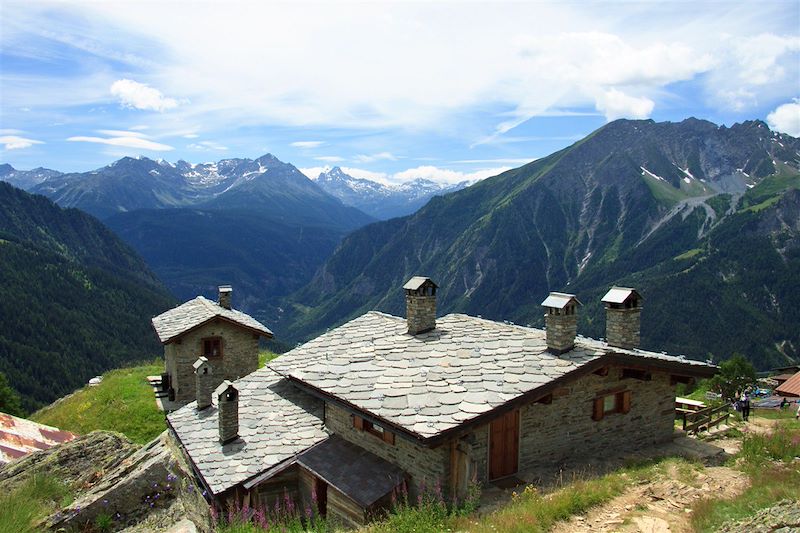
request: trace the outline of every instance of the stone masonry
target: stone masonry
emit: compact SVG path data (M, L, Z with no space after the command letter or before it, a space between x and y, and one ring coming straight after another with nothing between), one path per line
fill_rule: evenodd
M188 402L195 399L196 391L195 377L193 365L203 353L203 339L210 337L221 337L223 356L216 358L209 358L213 377L212 390L225 379L232 381L249 374L258 368L258 337L251 332L223 320L214 321L186 334L180 340L166 345L165 350L167 369L172 378L172 386L175 390L177 401Z
M213 374L213 367L208 363L208 359L204 357L200 357L193 365L196 376L196 397L198 409L204 409L212 405L212 395L216 385Z
M546 336L548 349L552 352L558 354L566 352L574 347L575 339L577 332L577 313L565 314L565 309L560 310L554 310L545 314Z
M406 296L407 312L408 332L414 335L434 329L436 325L436 297L431 295L420 295L407 292Z
M532 403L520 407L520 430L519 471L533 470L573 458L602 457L626 450L633 450L669 440L673 434L674 410L674 387L670 385L670 374L653 372L651 381L621 378L622 368L611 367L606 377L593 374L583 377L556 391L550 404ZM627 413L608 413L599 421L592 420L592 407L594 399L607 393L611 394L627 390L631 392L631 410ZM472 433L473 447L473 460L477 463L478 481L487 481L489 424L476 428Z
M238 391L230 382L226 381L215 391L218 399L218 417L219 439L220 443L226 443L236 439L239 431L238 419L239 415L238 410Z
M612 346L628 349L634 349L639 347L640 343L640 334L641 306L630 308L619 308L612 306L606 306L606 335L608 344Z
M449 478L449 457L447 445L432 449L418 445L396 434L394 444L387 443L375 436L353 427L352 416L345 410L329 402L326 406L325 424L330 431L403 469L411 476L411 482L409 486L410 497L415 498L424 487L433 488L438 482L443 489L447 489L447 482Z

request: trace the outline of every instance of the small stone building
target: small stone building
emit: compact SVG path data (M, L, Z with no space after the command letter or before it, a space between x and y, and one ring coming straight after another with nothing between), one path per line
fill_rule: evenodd
M208 375L210 391L225 380L236 380L249 374L258 368L258 350L260 338L272 338L273 334L267 327L248 315L231 307L232 287L220 285L218 302L214 302L201 296L180 305L153 318L152 323L160 341L164 344L166 384L171 400L188 403L196 399L197 389L194 365L199 357L204 357L208 364L205 370Z
M414 278L405 285L407 319L371 311L271 361L267 366L229 385L227 395L217 394L209 406L189 405L168 415L168 425L216 502L237 499L251 506L272 506L277 498L289 495L300 509L316 504L320 512L349 527L361 524L390 504L392 496L407 489L412 499L427 488L440 486L447 499L465 496L470 482L485 483L558 462L644 447L673 438L675 384L715 374L714 365L639 349L637 328L642 299L633 289L613 288L609 297L634 323L609 322L623 337L619 341L609 332L613 344L576 335L579 302L574 295L553 293L544 301L546 330L502 323L460 314L435 317L436 284L426 278ZM236 431L230 414L229 401L237 402Z

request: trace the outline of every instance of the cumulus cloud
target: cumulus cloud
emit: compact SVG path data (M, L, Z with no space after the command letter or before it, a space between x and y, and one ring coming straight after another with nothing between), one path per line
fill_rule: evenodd
M145 84L128 79L121 79L116 81L111 85L110 90L111 94L117 97L123 106L143 110L149 110L161 112L174 108L178 106L177 100L167 97L160 91Z
M152 151L170 151L175 149L171 146L150 140L147 136L139 132L135 132L118 130L100 130L97 132L107 136L106 137L88 136L75 136L65 139L71 142L84 142L102 144L120 147Z
M385 151L383 152L368 155L362 154L357 155L352 159L359 163L369 163L382 160L395 161L399 158L393 154Z
M800 137L800 99L796 98L792 102L780 105L775 110L768 114L767 118L767 122L771 129L796 137Z
M297 148L304 149L311 149L319 147L325 143L322 141L296 141L291 143L290 142L290 146Z
M339 156L318 156L313 158L315 159L315 160L332 163L343 162L345 159Z
M619 118L638 119L645 119L649 117L653 110L655 103L647 97L636 97L630 96L616 89L611 89L598 96L596 100L596 108L603 113L608 121L611 121Z
M6 135L4 136L0 136L0 142L4 147L5 150L12 150L28 148L36 144L44 144L44 142L15 135ZM15 130L3 130L6 131L17 131Z

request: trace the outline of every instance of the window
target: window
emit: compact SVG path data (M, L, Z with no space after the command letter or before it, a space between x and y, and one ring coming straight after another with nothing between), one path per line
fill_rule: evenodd
M203 351L203 356L208 358L221 357L222 355L222 339L219 337L213 337L209 338L202 339Z
M630 412L631 398L631 391L622 391L617 393L598 396L593 403L593 411L592 416L593 420L598 421L611 414L618 413L624 414Z
M365 420L357 415L353 415L353 427L358 430L366 432L380 439L389 444L393 445L395 441L394 437L394 433L385 429L381 426L370 421Z

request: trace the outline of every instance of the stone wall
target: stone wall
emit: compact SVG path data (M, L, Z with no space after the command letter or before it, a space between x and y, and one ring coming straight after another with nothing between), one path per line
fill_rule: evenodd
M394 444L390 444L371 434L353 427L352 416L345 410L335 405L328 403L326 407L326 425L330 431L405 470L411 477L409 491L414 499L423 486L431 488L438 482L446 490L449 477L449 448L445 445L433 449L420 446L396 434Z
M415 334L431 330L435 328L436 309L436 296L426 296L406 294L407 312L408 333Z
M562 353L568 351L574 347L575 340L577 332L577 314L573 313L568 315L564 314L565 310L560 310L562 314L545 313L546 337L547 345L550 350L556 353Z
M638 348L640 344L640 333L641 307L627 309L623 308L618 309L616 308L606 307L606 339L609 345L629 349Z
M670 440L673 434L675 388L670 385L669 373L653 372L651 381L621 378L622 368L611 367L607 376L589 374L567 385L555 393L551 404L531 403L520 407L520 447L519 470L530 470L576 459L585 460L593 456L605 456L627 450L632 450ZM631 405L629 413L607 413L599 422L592 419L594 399L606 392L621 392L625 390L631 391ZM488 474L488 424L474 430L471 435L473 459L477 463L478 479L486 482Z
M251 332L221 320L205 325L185 335L178 341L169 344L165 347L166 369L170 374L177 401L189 402L195 399L196 390L194 370L192 365L203 352L202 339L209 337L222 337L222 358L208 358L213 370L214 387L226 379L233 381L258 369L258 337Z

